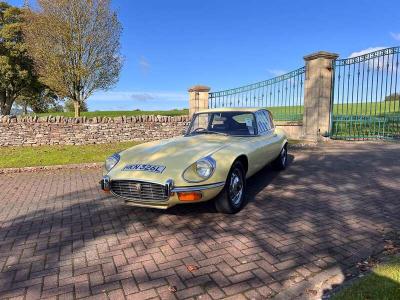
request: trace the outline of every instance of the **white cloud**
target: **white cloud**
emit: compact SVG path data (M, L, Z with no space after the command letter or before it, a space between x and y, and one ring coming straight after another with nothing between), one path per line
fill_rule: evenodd
M134 100L139 101L143 101L154 100L155 98L155 96L149 93L132 93L131 95L131 99Z
M350 58L356 57L362 55L372 52L380 50L387 48L388 47L369 47L371 48L366 48L366 49L351 53L349 57Z
M287 73L287 71L279 69L268 69L267 71L274 76L280 76Z
M398 41L400 41L400 33L396 33L392 32L389 34L393 37L392 38Z
M147 59L143 56L141 56L138 63L140 69L143 74L147 74L150 70L151 65L150 64Z

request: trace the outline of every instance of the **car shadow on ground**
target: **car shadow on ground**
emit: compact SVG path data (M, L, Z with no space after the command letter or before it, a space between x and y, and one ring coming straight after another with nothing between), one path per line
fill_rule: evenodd
M214 276L228 267L234 270L232 274L224 274L228 284L233 285L241 281L235 277L241 265L252 264L250 269L242 273L244 290L266 287L273 294L336 264L344 271L362 257L366 257L381 246L387 232L400 229L398 214L400 207L398 197L400 190L400 167L392 163L398 159L399 148L379 149L362 148L355 151L338 150L322 153L312 152L296 153L291 158L289 167L281 173L272 171L268 166L249 180L249 204L236 215L215 214L209 203L190 206L181 206L165 211L128 207L101 193L96 180L91 180L90 188L45 198L42 204L33 206L20 214L15 206L16 216L3 221L0 230L0 261L2 265L0 276L0 297L5 297L12 292L30 285L44 296L43 277L56 276L60 279L101 272L102 276L96 284L90 284L90 294L100 294L104 290L120 288L121 281L128 280L137 286L157 279L162 286L175 285L178 289L177 295L186 288L198 286L205 292L224 287ZM197 264L203 270L197 275L186 270L186 264ZM177 262L166 275L159 270L160 265ZM84 288L88 282L73 282L75 294ZM30 203L18 198L23 208ZM127 276L125 272L132 272L133 276Z

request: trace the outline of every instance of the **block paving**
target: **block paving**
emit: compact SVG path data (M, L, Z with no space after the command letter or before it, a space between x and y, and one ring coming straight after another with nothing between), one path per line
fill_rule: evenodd
M381 247L386 233L400 228L400 144L384 143L332 143L317 148L291 151L289 168L282 172L274 172L268 166L248 181L248 203L242 211L234 216L216 213L211 203L178 206L166 211L129 207L99 190L100 170L62 170L0 175L0 298L27 299L205 299L266 299L310 278L332 266L339 266L344 272L353 265L355 260L366 256Z

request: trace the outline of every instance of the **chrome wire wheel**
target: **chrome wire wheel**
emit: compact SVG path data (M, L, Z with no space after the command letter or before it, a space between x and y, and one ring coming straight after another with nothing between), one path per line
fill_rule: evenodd
M231 175L229 187L229 196L233 205L237 207L238 206L240 206L242 200L243 190L244 185L243 182L243 176L239 169L235 169L232 173Z
M286 166L287 158L287 151L285 147L284 147L281 152L280 156L281 158L281 162L282 166Z

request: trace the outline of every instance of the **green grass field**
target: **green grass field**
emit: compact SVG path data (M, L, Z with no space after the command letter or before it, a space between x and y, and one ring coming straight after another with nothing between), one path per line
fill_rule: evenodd
M189 113L188 109L180 109L182 110L174 109L176 110L153 111L98 111L82 112L80 116L85 116L89 118L92 117L112 117L127 116L150 115L176 116L184 115L188 115ZM74 112L55 112L53 113L43 113L33 114L31 115L44 116L55 116L74 117Z
M57 145L49 146L27 147L0 147L0 168L12 168L38 166L46 166L72 164L87 163L102 162L109 156L114 153L128 148L138 144L138 142L119 142L121 143L85 145L73 145L61 146Z
M388 102L381 101L383 102L359 103L348 103L335 104L333 108L333 114L336 115L377 115L377 116L385 114L386 115L400 113L400 101L386 101Z
M389 262L378 265L373 271L342 290L338 294L333 296L331 300L356 300L377 299L396 300L400 299L400 258L398 257Z
M333 111L334 114L341 114L364 115L372 115L391 114L400 113L400 101L392 101L390 102L382 102L360 103L346 103L334 104ZM268 108L272 113L277 114L303 114L304 106L273 106Z

